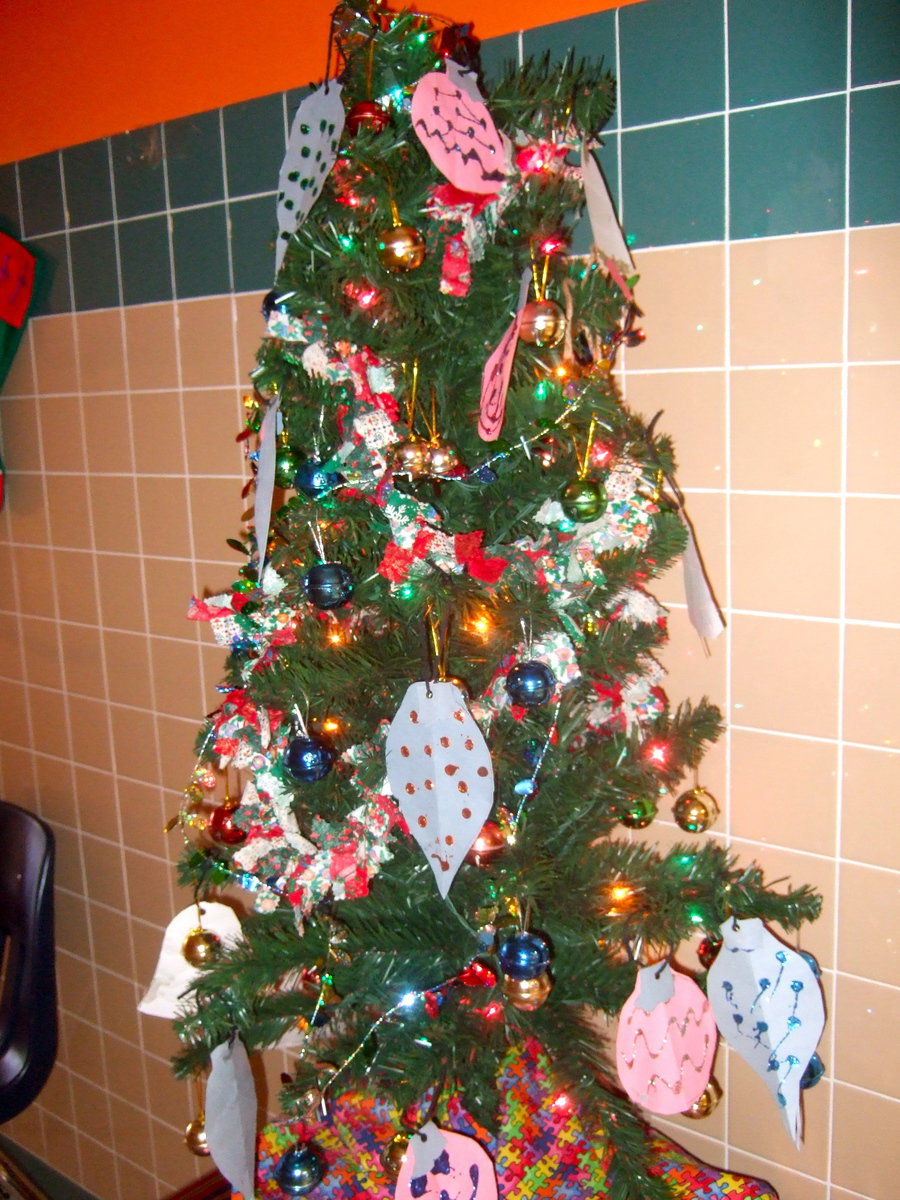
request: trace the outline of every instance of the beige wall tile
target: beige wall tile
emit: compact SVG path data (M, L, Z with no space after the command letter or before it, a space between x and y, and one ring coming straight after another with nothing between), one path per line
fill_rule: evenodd
M883 752L849 745L844 751L844 786L842 810L841 853L843 858L895 870L900 862L900 824L896 819L896 797L900 792L900 754Z
M69 826L73 829L77 827L77 807L75 798L74 781L71 763L67 760L51 758L36 753L33 757L39 803L39 810L44 818L56 828L61 825Z
M75 827L63 826L55 826L49 815L44 817L54 829L56 854L55 865L55 880L58 887L80 896L85 893L85 874L82 862L81 847L81 838L79 832Z
M36 392L36 387L32 351L33 330L38 321L32 320L26 328L3 385L4 397L23 396L33 396Z
M839 967L841 971L900 988L900 949L897 932L900 927L900 873L849 863L840 863L839 867L840 879L840 899L838 937Z
M833 856L836 848L837 771L838 751L835 744L739 729L731 732L732 773L731 814L731 834L741 838Z
M120 1194L123 1200L157 1200L159 1193L158 1182L149 1164L146 1149L142 1159L143 1165L134 1164L120 1156L117 1161L117 1172L120 1184Z
M19 543L46 545L50 540L48 495L43 474L10 474L6 482L4 498L11 539Z
M897 555L886 549L897 545L900 534L900 498L868 499L850 496L846 504L846 614L852 620L897 622L900 617L900 607L897 596L900 591L900 563Z
M83 856L86 882L86 894L90 900L114 909L121 910L126 909L126 897L122 849L115 843L101 840L86 835L81 837L81 851Z
M677 456L677 480L682 489L724 487L726 466L725 405L726 378L723 371L712 370L705 372L682 372L642 374L629 371L626 377L626 399L630 407L649 420L661 412L656 428L658 433L672 436ZM637 353L634 362L638 365Z
M897 721L900 710L900 629L862 626L851 626L847 629L844 698L844 735L848 741L893 748L900 746L900 726Z
M19 630L25 662L25 676L31 684L58 690L62 688L63 679L57 623L43 618L21 616Z
M192 549L188 521L194 502L192 495L189 510L187 481L182 478L158 478L142 476L137 481L142 553L165 558L192 558Z
M44 1143L46 1156L50 1161L64 1163L70 1162L78 1164L78 1139L74 1125L57 1117L45 1110L43 1119L44 1129Z
M51 541L54 546L72 549L91 549L93 543L89 502L89 479L83 475L59 475L47 474L45 481Z
M28 702L32 726L32 744L43 752L63 758L68 758L72 754L68 716L70 702L64 693L32 686L28 691Z
M880 1200L892 1195L896 1185L896 1131L900 1126L900 1102L836 1083L834 1090L834 1134L832 1172L833 1182L854 1192Z
M43 395L37 402L44 470L63 472L84 472L86 461L80 397L76 394Z
M736 371L731 376L731 416L732 444L731 483L736 489L788 491L837 491L840 486L841 456L841 370L837 368L802 367L791 369L767 369Z
M0 618L0 661L2 665L3 678L16 680L20 682L24 681L24 658L18 616L5 613Z
M99 594L94 600L94 619L107 628L143 632L147 631L147 618L144 588L142 562L136 555L97 553L96 558Z
M61 393L75 393L79 390L76 364L75 319L70 313L43 317L32 322L30 332L34 355L36 392L43 397Z
M893 495L900 492L900 473L896 467L900 457L900 423L896 419L896 404L900 389L900 365L896 364L856 365L849 370L848 393L847 484L850 492L883 493Z
M99 770L109 771L113 769L113 762L106 719L107 709L105 702L82 697L73 700L69 707L73 751L76 761Z
M59 992L61 1005L69 1013L76 1014L82 1022L95 1026L98 1019L96 988L93 968L88 960L60 949L56 961ZM67 1052L63 1059L73 1071L78 1069L72 1055L68 1050L74 1039L69 1035L66 1039ZM75 1029L76 1035L81 1030Z
M198 390L185 390L181 396L188 461L188 474L192 477L207 474L220 476L227 474L241 481L250 476L244 453L245 443L236 441L236 436L244 427L241 391L233 386L226 389ZM234 496L239 496L241 483L234 490Z
M9 376L3 386L3 396L0 400L0 430L3 440L4 462L11 475L18 472L41 471L43 466L39 429L39 405L31 394L21 398L12 398ZM23 353L20 349L20 359Z
M133 479L127 476L97 475L91 481L90 492L92 525L95 546L98 551L134 554L139 552L137 515L135 505L135 491Z
M76 766L74 773L79 816L79 825L82 831L109 841L118 841L119 825L116 797L116 782L111 773L83 766Z
M96 970L97 984L97 995L101 1025L104 1030L133 1045L140 1045L140 1024L137 1005L144 990L135 981L122 978L118 975L99 968Z
M15 565L19 603L23 612L46 617L56 617L56 600L53 583L53 568L56 564L56 555L52 564L45 549L20 546L15 554Z
M737 365L819 364L835 362L840 356L842 325L843 297L838 283L844 275L843 234L831 233L804 237L763 239L731 244L732 361Z
M896 1061L894 1056L885 1052L886 1048L894 1044L900 1016L900 990L841 975L837 980L835 1015L840 1024L840 1033L835 1042L834 1076L840 1081L890 1096L896 1088Z
M106 630L103 634L103 639L108 687L108 697L111 702L151 710L153 706L153 693L150 674L149 639L143 634Z
M112 1149L106 1144L101 1144L88 1137L79 1137L81 1161L81 1174L79 1182L100 1200L116 1200L119 1196L117 1182L116 1159Z
M85 446L87 461L87 469L90 474L99 473L130 474L134 468L129 405L127 396L122 391L110 394L87 394L82 397L82 410L85 427Z
M894 360L900 359L900 331L895 320L900 298L900 225L856 229L850 232L849 317L849 356L852 361L864 362Z
M182 392L174 390L135 393L128 398L132 424L135 465L138 474L183 475L187 472L183 429L183 411Z
M118 773L129 778L153 782L159 779L159 764L153 725L153 716L147 712L112 704L109 709L112 727L112 739Z
M57 549L53 553L53 566L56 578L56 593L59 598L61 616L66 620L84 625L92 625L97 622L98 604L102 604L102 588L100 599L93 584L94 555L88 551Z
M742 1151L733 1151L729 1157L729 1168L764 1180L777 1190L779 1196L786 1200L827 1200L828 1193L826 1185L823 1181L805 1176L784 1166Z
M120 778L117 782L122 825L124 846L159 858L170 857L169 846L176 850L178 835L174 833L170 840L164 832L164 826L169 818L175 814L181 797L166 798L159 788L143 781Z
M236 536L240 531L240 521L242 510L240 498L240 486L236 487L234 479L195 478L191 482L191 516L195 553L198 560L223 561L233 562L235 554L225 544L227 538Z
M151 658L157 711L170 715L200 720L204 713L203 694L198 647L184 642L153 639L151 643Z
M738 614L732 617L733 659L733 703L731 719L735 724L815 736L834 737L837 731L838 649L837 626L825 623Z
M178 387L179 373L176 343L174 306L170 304L149 304L124 309L127 382L131 390L157 390Z
M132 950L132 934L131 923L127 914L106 907L102 904L90 902L88 908L93 947L92 959L98 966L130 978L136 978Z
M80 1132L108 1146L112 1144L112 1129L110 1117L108 1092L83 1078L79 1078L73 1085L77 1097L76 1112Z
M194 743L198 727L197 718L188 719L159 714L156 719L157 733L159 738L161 766L161 781L163 785L179 793L183 790L188 781L196 759Z
M131 914L157 926L165 927L175 913L173 891L171 884L172 872L171 863L138 851L126 850L128 900L127 907ZM146 930L142 929L136 935L142 946L146 945L148 935Z
M66 677L66 687L71 693L101 699L107 696L100 636L96 629L82 625L62 623L58 626Z
M148 625L150 634L196 642L200 639L201 623L187 618L187 613L191 596L205 594L202 583L197 582L202 578L202 573L194 563L184 560L148 559L143 562L147 595L150 600L148 607Z
M718 245L708 246L687 246L640 252L637 258L637 269L641 276L641 306L646 315L641 322L647 340L627 358L626 366L638 369L689 367L721 367L724 362L724 248Z
M124 326L122 311L117 308L78 313L75 317L75 333L77 345L80 386L83 393L98 393L121 392L125 386Z
M119 1142L124 1130L130 1106L137 1106L146 1112L148 1107L148 1094L146 1085L143 1058L139 1045L135 1045L111 1035L105 1047L111 1104L117 1150L136 1161L141 1161L140 1156L128 1152ZM133 1143L128 1139L129 1148L133 1148Z
M839 560L834 551L840 539L840 502L835 498L791 496L739 495L731 497L731 538L732 604L736 609L836 617L840 610Z
M4 689L4 703L0 708L0 740L9 742L15 747L25 747L30 745L30 729L26 686L19 683L9 682Z
M178 336L181 358L182 384L187 388L232 385L235 379L234 323L230 296L180 301L177 307Z
M235 317L235 353L238 366L238 381L240 387L250 389L249 373L255 364L261 342L266 333L266 323L262 313L259 292L236 294L233 298Z

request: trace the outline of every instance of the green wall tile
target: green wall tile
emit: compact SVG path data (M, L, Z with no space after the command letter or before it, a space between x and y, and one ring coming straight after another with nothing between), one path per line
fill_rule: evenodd
M851 104L850 179L850 223L854 226L900 222L900 162L896 150L897 134L900 129L900 83L889 86L853 93Z
M108 140L102 139L67 148L62 151L62 158L68 223L70 227L107 222L113 220L113 203Z
M18 236L20 231L17 184L16 179L16 163L0 164L0 229L14 236Z
M23 213L23 236L30 238L36 235L59 231L64 228L65 222L59 154L54 152L22 160L19 164L19 174Z
M518 64L518 33L510 34L488 39L481 43L480 56L483 77L489 92L492 84L502 77L509 63Z
M900 80L900 4L895 0L852 0L851 59L852 63L851 76L853 86Z
M75 307L77 311L121 305L114 227L111 223L90 228L71 231L69 235L69 247Z
M223 294L231 291L231 284L228 257L228 236L225 203L172 213L172 234L175 268L176 297L181 298Z
M722 111L725 103L724 52L724 13L721 5L705 0L659 0L659 2L638 4L621 9L619 14L621 122L626 127Z
M164 214L121 222L118 228L122 281L123 303L127 305L171 300L174 296L169 251L168 219Z
M230 197L275 190L285 150L284 108L282 94L278 93L253 100L228 106L223 113L228 189Z
M157 124L111 137L111 145L116 212L119 219L163 211L166 207L165 180L163 164L162 127Z
M731 237L744 238L836 229L844 226L845 99L840 95L740 112L731 116L730 142L731 152L730 189Z
M621 138L621 155L624 196L622 217L629 244L639 247L716 240L724 238L724 117L711 117L641 130L623 131Z
M66 234L56 234L32 239L28 243L30 249L41 257L41 266L36 287L32 316L64 313L72 311L68 248Z
M270 195L231 202L229 208L234 287L235 291L268 291L274 280L275 193Z
M730 99L732 108L819 94L846 87L846 54L847 0L728 0Z
M224 179L219 109L215 109L164 123L166 169L168 177L170 207L177 208L212 202L224 198Z

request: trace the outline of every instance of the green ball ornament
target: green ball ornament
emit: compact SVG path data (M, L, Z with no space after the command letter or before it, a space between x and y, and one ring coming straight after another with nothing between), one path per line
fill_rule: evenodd
M606 494L602 484L594 480L577 478L566 485L560 498L561 507L569 519L580 522L590 521L598 517L606 507Z
M288 446L279 446L276 452L274 481L278 488L291 488L299 465L297 457Z
M628 811L620 817L621 823L630 829L641 829L647 827L657 814L657 808L652 799L645 797L637 797L630 803Z

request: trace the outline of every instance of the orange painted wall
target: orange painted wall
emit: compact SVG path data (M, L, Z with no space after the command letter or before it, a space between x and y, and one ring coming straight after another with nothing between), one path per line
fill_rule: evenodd
M303 6L283 6L284 20L278 20L279 6L242 0L216 0L216 4L174 0L155 0L145 5L112 0L22 0L0 4L0 44L4 49L3 113L0 119L0 164L133 128L308 83L323 77L332 0L308 0ZM476 32L482 39L625 4L637 0L557 0L551 10L545 0L444 0L433 8L459 21L474 20Z

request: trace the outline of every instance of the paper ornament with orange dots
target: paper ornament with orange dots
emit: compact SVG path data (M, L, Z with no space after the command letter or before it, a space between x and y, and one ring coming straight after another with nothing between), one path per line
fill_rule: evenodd
M492 809L494 787L493 769L488 748L459 688L451 682L418 682L411 684L390 727L386 742L386 766L390 788L411 831L432 869L440 895L445 898L458 869Z

